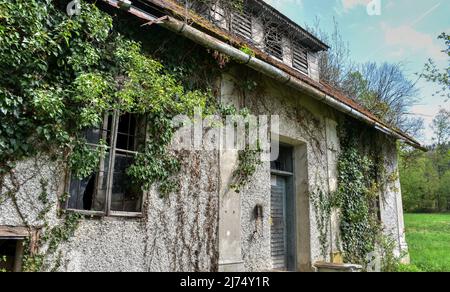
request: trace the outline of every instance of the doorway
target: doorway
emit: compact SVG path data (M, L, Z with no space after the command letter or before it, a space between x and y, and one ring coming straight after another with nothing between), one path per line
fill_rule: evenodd
M280 154L277 160L271 163L271 254L274 270L289 271L296 271L296 244L297 240L296 233L296 213L295 206L296 204L294 186L294 171L293 148L288 146L280 146Z

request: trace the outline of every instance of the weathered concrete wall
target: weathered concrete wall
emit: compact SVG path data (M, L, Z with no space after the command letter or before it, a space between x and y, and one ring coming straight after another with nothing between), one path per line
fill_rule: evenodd
M218 156L216 152L201 152L184 153L182 175L180 177L181 191L163 200L155 190L147 193L143 219L109 218L98 219L92 218L83 219L75 235L68 242L62 243L56 252L49 259L46 269L53 269L57 255L61 255L61 266L56 268L61 271L213 271L218 269L218 250L217 239L218 217ZM37 198L41 192L40 180L44 179L49 180L48 193L53 206L48 218L51 226L58 224L56 201L63 192L64 178L64 169L43 160L39 163L31 160L19 164L16 170L17 179L21 184L17 204L22 215L32 228L41 229L43 222L36 219L41 209ZM25 226L11 199L7 199L0 207L0 226ZM1 197L12 187L7 178Z
M250 79L256 81L259 87L251 93L242 90L242 79L250 76L243 70L223 76L222 86L227 88L226 92L234 92L234 103L248 108L256 115L280 115L280 141L292 145L297 153L294 158L296 166L295 177L298 182L296 186L298 237L298 270L310 270L312 264L317 261L330 261L332 255L341 252L339 224L339 213L334 211L327 225L325 256L323 252L316 210L311 198L318 189L331 194L337 187L337 165L340 149L338 126L343 121L342 115L302 94L282 86L271 80L254 74ZM270 230L271 226L270 209L271 188L270 183L271 175L269 162L260 166L250 183L242 192L240 196L241 201L242 255L246 271L263 271L272 269L270 246ZM400 184L398 175L396 142L379 132L375 140L361 141L361 145L368 144L364 148L369 149L374 146L373 142L377 141L376 147L382 149L386 171L386 188L382 190L384 200L381 206L382 218L386 233L398 243L397 256L407 249L404 232ZM254 210L256 205L262 205L264 210L263 221L255 221Z
M396 142L379 133L380 139L380 145L384 161L385 173L386 175L381 197L381 216L385 234L394 240L396 245L395 255L405 257L402 259L406 262L409 262L409 258L407 254L408 250L405 233L403 206L398 164L398 155Z
M303 261L302 270L311 269L311 263L317 260L322 260L319 232L317 227L314 207L307 196L318 188L328 191L327 147L325 117L331 116L332 112L312 99L290 89L282 86L269 79L263 78L256 78L259 88L251 94L242 92L239 86L241 82L243 71L233 76L233 74L224 76L223 86L229 87L228 92L233 91L229 88L234 88L236 103L249 108L256 115L280 115L280 140L299 149L304 148L305 157L301 157L301 150L297 151L296 164L306 163L303 167L299 167L295 177L299 181L305 180L303 184L308 186L301 189L301 183L297 188L296 195L298 204L297 209L302 211L299 216L303 215L299 221L303 225L302 232L299 236L303 247L309 250L304 254L299 255ZM246 271L263 271L272 269L270 246L270 219L271 180L270 163L264 163L253 177L252 182L241 192L241 205L242 253ZM254 217L254 209L256 205L263 205L264 214L262 222L257 222Z
M62 254L60 271L206 271L227 270L267 271L272 269L270 242L271 220L270 216L271 184L270 163L263 163L248 185L239 194L229 190L228 182L238 162L235 153L220 153L216 151L182 152L183 168L180 175L181 191L162 200L154 189L145 196L146 202L142 219L111 218L87 218L83 220L74 237L59 247L57 254ZM339 235L337 215L333 216L328 229L326 255L323 255L317 216L311 197L318 189L328 192L335 190L337 176L336 165L339 149L339 143L336 128L340 120L335 111L309 97L279 84L274 81L238 67L236 71L224 75L221 84L221 101L249 108L255 115L280 115L280 141L294 146L297 223L297 265L300 270L310 270L313 262L330 259L330 254L340 249L337 243ZM24 221L33 228L39 229L43 228L43 220L36 220L43 207L38 198L44 187L53 205L47 217L50 225L58 225L57 208L58 197L64 192L65 169L63 165L41 157L20 163L15 170L15 177L6 177L0 196L0 226L25 226ZM394 237L398 245L398 253L406 248L400 187L397 172L397 155L395 142L379 133L378 143L382 150L389 179L384 192L382 207L382 217L387 233ZM241 88L245 74L258 83L257 88L249 92ZM259 221L254 219L254 210L257 205L263 206L263 219ZM16 204L10 197L6 197L8 191L18 192Z

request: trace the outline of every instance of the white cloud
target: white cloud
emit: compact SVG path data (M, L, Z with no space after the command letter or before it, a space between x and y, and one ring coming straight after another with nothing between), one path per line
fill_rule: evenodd
M400 52L404 54L408 53L408 54L420 52L426 53L427 56L438 61L445 59L445 54L442 53L443 48L437 42L436 37L416 30L411 26L407 25L403 25L396 27L390 27L384 23L381 25L384 35L384 39L385 45L392 49L392 50L398 54Z

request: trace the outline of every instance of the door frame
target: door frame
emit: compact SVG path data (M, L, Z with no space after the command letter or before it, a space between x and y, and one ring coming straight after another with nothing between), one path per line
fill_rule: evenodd
M284 233L286 249L286 271L298 271L297 242L298 242L297 221L297 204L295 180L296 177L295 172L295 161L294 159L295 147L284 143L279 144L284 148L288 148L290 152L290 158L292 165L292 172L277 170L271 168L271 176L276 176L278 181L279 178L284 178L286 181L285 195L283 205L284 205L285 227Z

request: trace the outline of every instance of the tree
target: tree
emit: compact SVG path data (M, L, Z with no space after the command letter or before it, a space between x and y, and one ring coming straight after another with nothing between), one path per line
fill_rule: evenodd
M319 53L319 67L321 80L326 82L336 88L344 91L343 84L348 75L352 70L354 66L352 59L351 61L349 44L343 38L337 20L333 19L334 24L332 33L325 32L320 27L320 22L317 18L313 27L306 26L309 31L331 47L330 49Z
M418 150L404 148L400 150L401 157L400 170L405 210L410 212L423 211L441 212L450 211L450 111L442 109L433 121L433 129L435 133L434 142L428 153L424 153Z
M426 80L435 83L442 88L436 93L441 95L450 99L450 35L446 33L442 33L438 38L444 40L445 44L448 47L442 52L449 57L448 64L447 68L441 71L432 59L429 59L428 63L425 65L424 72L420 76Z
M402 64L398 63L394 64L387 63L379 64L372 62L361 64L357 64L351 60L349 45L344 39L340 31L338 23L334 19L334 27L331 34L325 32L319 28L319 21L312 27L308 27L309 30L324 42L330 46L330 50L319 53L319 67L322 80L344 93L366 108L380 118L390 124L400 128L411 135L418 136L423 129L423 119L413 116L409 113L409 109L417 102L418 91L416 87L416 83L410 80L405 76Z
M434 119L432 124L432 128L434 131L434 141L436 144L437 148L442 148L446 146L450 139L450 111L445 109L441 108L439 112L435 118Z
M342 88L345 93L365 107L374 114L388 123L394 126L398 127L412 135L418 135L423 128L423 119L411 116L409 113L410 107L417 102L418 91L415 83L407 78L400 63L394 64L387 63L379 64L370 62L355 67L355 71L348 73L342 84Z

